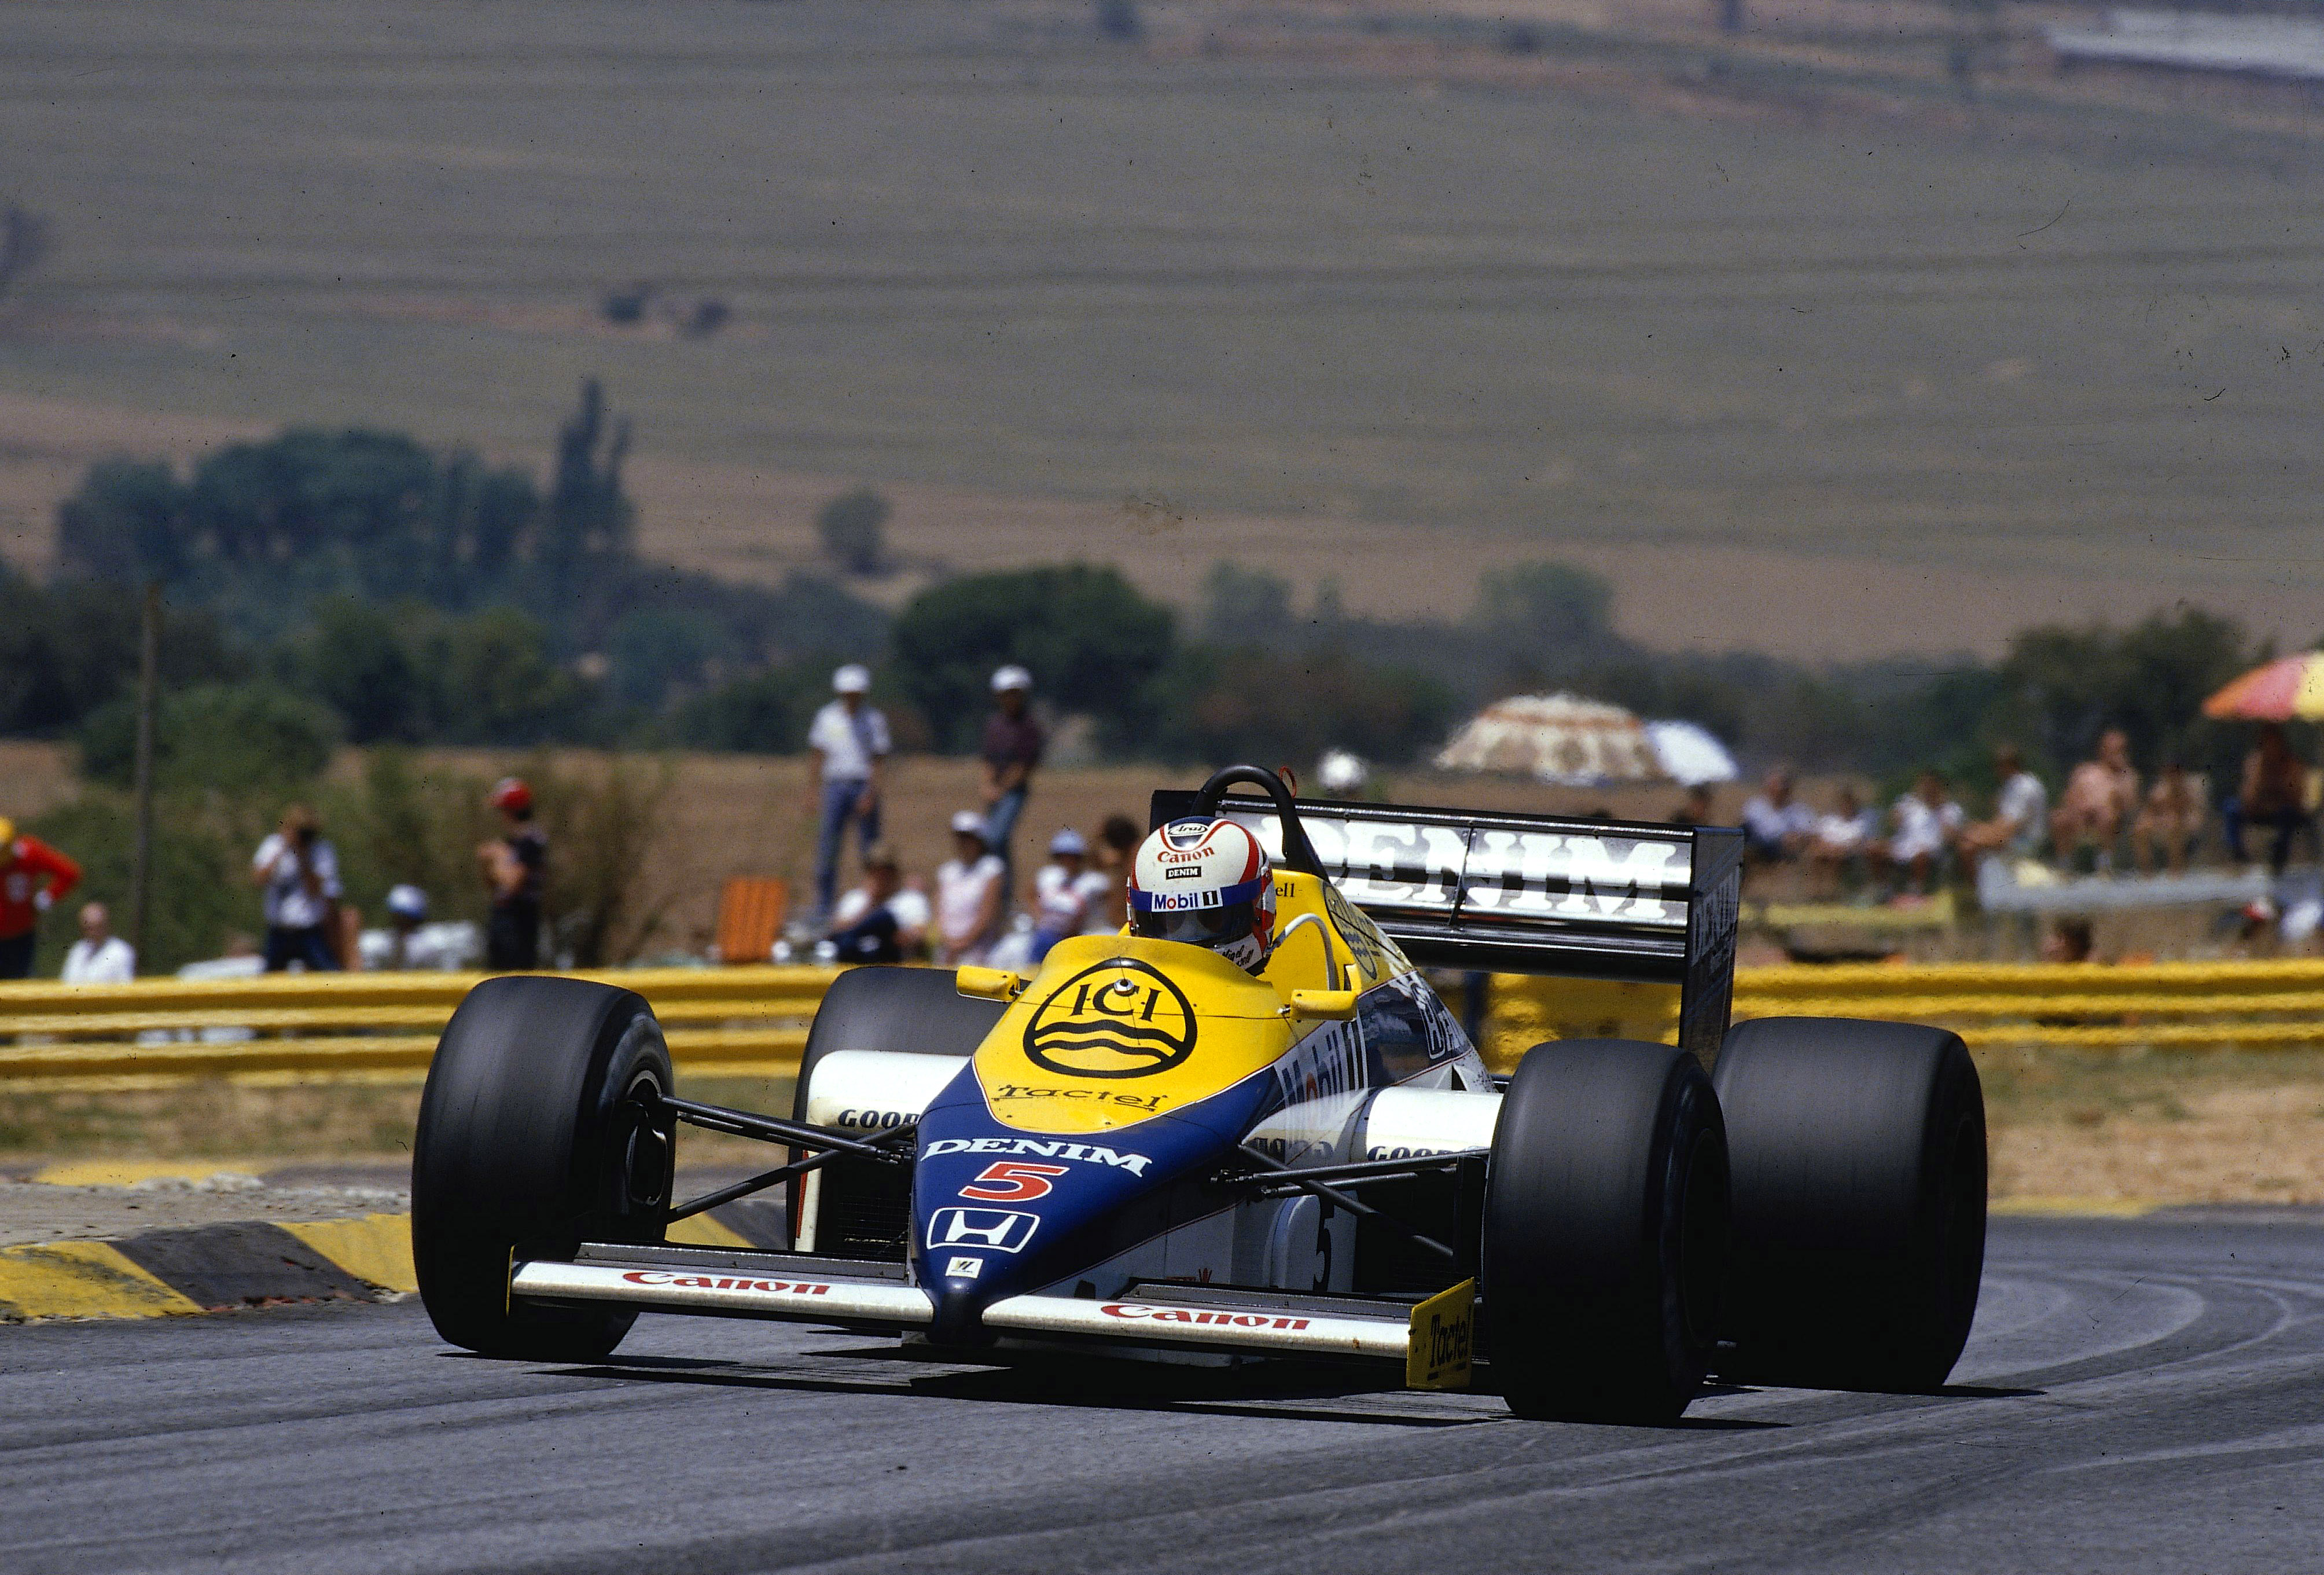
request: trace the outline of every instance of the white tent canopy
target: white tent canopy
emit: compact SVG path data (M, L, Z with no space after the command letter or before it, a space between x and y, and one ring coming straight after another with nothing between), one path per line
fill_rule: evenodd
M1738 764L1722 742L1701 725L1683 720L1647 721L1644 727L1665 772L1678 783L1689 787L1737 780L1740 774Z
M1493 703L1459 728L1434 762L1439 769L1523 774L1549 784L1583 786L1670 779L1639 718L1622 708L1562 693L1549 696L1515 696Z

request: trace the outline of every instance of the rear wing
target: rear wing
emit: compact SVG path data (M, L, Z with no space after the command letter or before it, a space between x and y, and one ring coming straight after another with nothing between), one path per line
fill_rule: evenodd
M1743 835L1733 829L1560 819L1493 811L1300 800L1293 808L1328 879L1421 966L1680 985L1679 1043L1709 1062L1729 1021ZM1231 795L1219 811L1250 829L1277 859L1285 850L1280 812L1268 800ZM1195 812L1195 792L1164 789L1152 796L1153 824Z

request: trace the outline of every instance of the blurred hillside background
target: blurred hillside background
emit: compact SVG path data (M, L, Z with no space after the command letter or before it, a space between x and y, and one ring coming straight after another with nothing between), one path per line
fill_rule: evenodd
M67 808L117 829L131 748L137 585L165 587L161 784L223 848L335 769L374 814L456 864L470 811L412 831L409 750L573 748L794 754L835 662L865 660L906 752L964 751L994 663L1029 665L1056 728L1057 765L1312 759L1329 746L1407 765L1496 695L1563 687L1711 727L1744 756L1897 785L1927 763L1982 791L1991 743L2016 740L2052 779L2116 723L2138 755L2229 774L2247 737L2193 719L2200 697L2259 658L2324 634L2324 562L2313 551L2324 408L2324 108L2305 88L2243 76L2061 69L2048 39L2097 8L1980 0L1239 4L510 0L493 5L21 3L0 18L0 733L56 744L90 790Z

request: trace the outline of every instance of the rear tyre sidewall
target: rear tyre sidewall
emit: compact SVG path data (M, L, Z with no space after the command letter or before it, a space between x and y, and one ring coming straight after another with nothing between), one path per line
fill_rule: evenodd
M413 1162L413 1251L421 1296L436 1329L446 1340L488 1356L557 1360L597 1359L615 1348L636 1317L632 1310L511 1305L507 1279L515 1258L570 1258L584 1240L639 1244L659 1242L669 1206L675 1127L659 1103L674 1088L669 1053L650 1006L633 992L577 979L515 977L484 980L470 992L446 1031L432 1064L420 1114Z
M1980 1079L1958 1034L1921 1025L1837 1019L1761 1019L1736 1026L1726 1038L1714 1078L1727 1116L1733 1159L1735 1237L1726 1295L1725 1330L1734 1348L1720 1362L1721 1375L1748 1382L1908 1393L1941 1388L1961 1353L1973 1322L1981 1283L1986 1229L1987 1137Z
M1717 1095L1693 1057L1673 1047L1619 1041L1562 1041L1537 1046L1524 1058L1504 1097L1495 1138L1484 1212L1481 1274L1490 1367L1513 1411L1526 1417L1646 1423L1674 1421L1700 1389L1711 1357L1727 1228L1727 1154Z

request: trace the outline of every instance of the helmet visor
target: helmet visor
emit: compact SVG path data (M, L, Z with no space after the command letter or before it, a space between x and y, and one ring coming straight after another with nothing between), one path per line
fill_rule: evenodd
M1167 912L1148 911L1132 913L1133 932L1139 936L1215 948L1231 943L1252 932L1255 905L1250 900L1218 907Z

